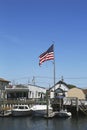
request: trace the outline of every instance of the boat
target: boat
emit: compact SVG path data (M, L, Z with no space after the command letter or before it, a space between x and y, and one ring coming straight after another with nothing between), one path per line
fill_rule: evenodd
M31 115L31 110L29 106L27 105L14 105L14 107L12 109L12 116L27 116Z
M12 113L11 110L2 110L0 113L0 117L6 117L11 116Z
M35 106L31 107L32 114L33 116L44 117L46 114L47 116L47 105L33 105ZM48 112L51 113L53 109L51 106L48 106Z
M71 117L72 116L71 112L68 112L66 108L63 108L63 100L64 96L63 95L60 95L56 97L59 99L59 108L60 110L56 112L56 115L59 117L65 117L63 118L67 117Z
M64 110L62 109L55 114L58 115L58 117L71 117L72 115L70 111L69 113L66 109Z
M44 118L49 119L55 117L56 113L55 112L51 112L49 113L44 115Z

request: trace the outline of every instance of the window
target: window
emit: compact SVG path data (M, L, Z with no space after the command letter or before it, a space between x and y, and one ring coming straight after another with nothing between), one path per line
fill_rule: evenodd
M26 105L25 108L26 109L28 109Z
M40 92L38 92L38 96L40 96Z
M23 106L19 106L19 109L24 109L24 107Z

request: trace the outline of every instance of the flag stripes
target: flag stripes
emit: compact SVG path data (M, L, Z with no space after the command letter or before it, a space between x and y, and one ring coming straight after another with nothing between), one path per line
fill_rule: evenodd
M49 60L53 60L54 58L54 48L53 43L50 48L45 52L40 55L39 58L39 65L40 65L44 62Z

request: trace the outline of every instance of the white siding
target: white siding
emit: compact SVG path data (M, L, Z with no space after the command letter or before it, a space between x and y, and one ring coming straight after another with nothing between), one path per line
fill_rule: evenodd
M40 98L41 96L41 94L46 94L46 90L47 89L43 88L37 86L29 85L27 86L29 89L29 98Z
M69 89L65 84L59 84L61 83L57 84L56 83L55 88L53 86L50 90L50 98L54 98L54 90L55 90L59 88L63 90L64 92L65 90L65 95L67 98L67 93Z

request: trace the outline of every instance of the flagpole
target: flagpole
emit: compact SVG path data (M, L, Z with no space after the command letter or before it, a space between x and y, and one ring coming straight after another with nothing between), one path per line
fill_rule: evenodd
M54 50L54 54L53 67L53 71L54 83L54 99L55 97L55 52ZM54 48L54 43L53 45L53 50Z

